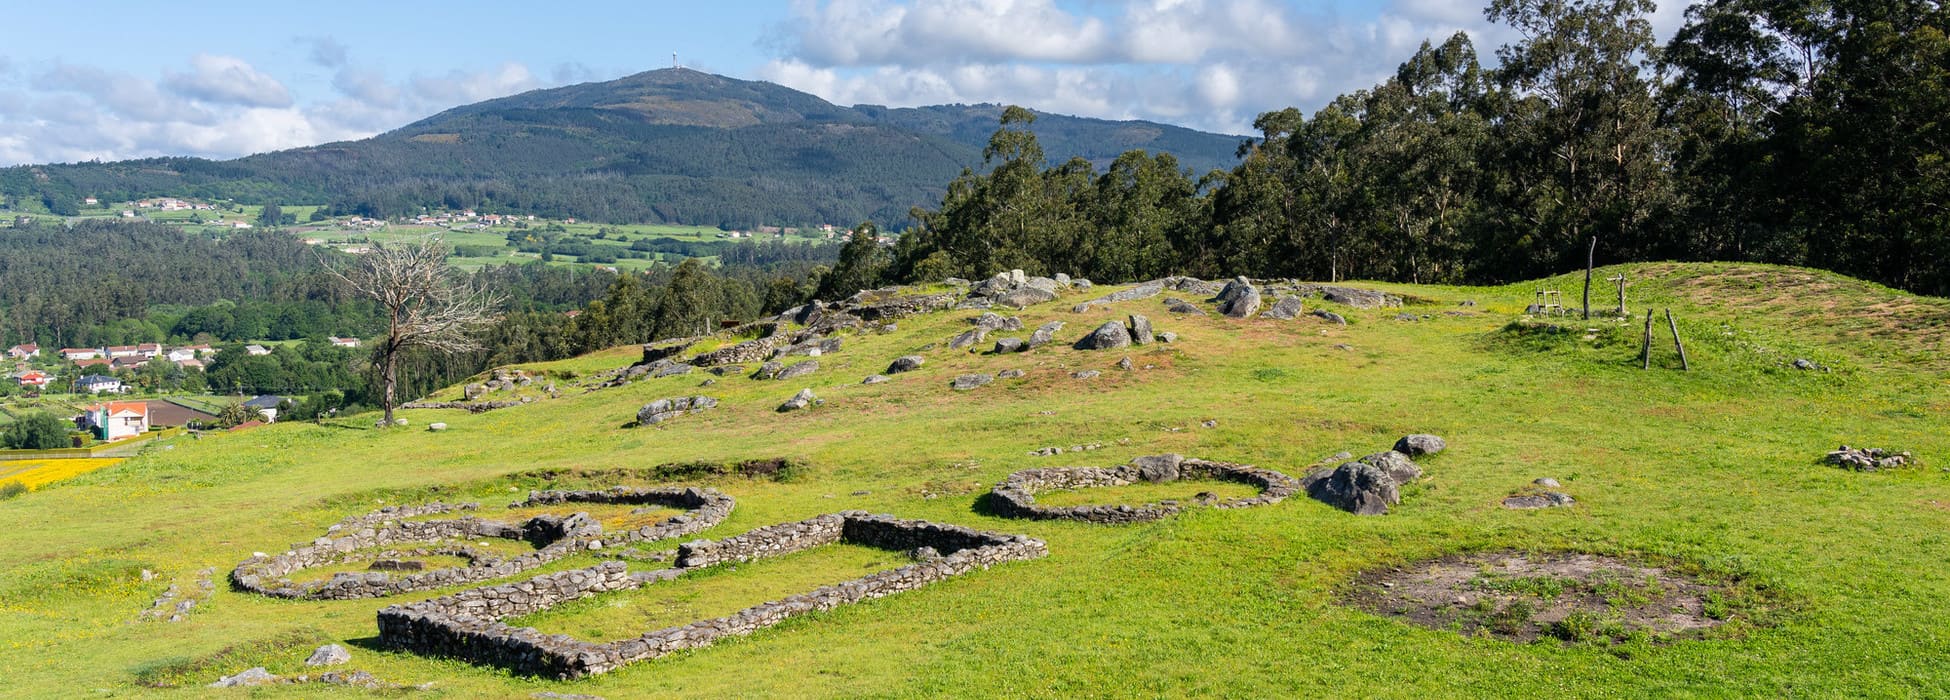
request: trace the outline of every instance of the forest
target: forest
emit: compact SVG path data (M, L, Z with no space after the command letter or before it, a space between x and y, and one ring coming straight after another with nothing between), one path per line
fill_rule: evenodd
M1384 83L1340 97L1311 115L1292 108L1263 114L1255 123L1262 137L1242 147L1234 168L1197 176L1166 155L1129 152L1101 172L1078 160L1048 167L1026 110L1010 109L985 150L986 172L963 171L937 207L920 209L878 279L977 277L1012 268L1116 281L1174 274L1490 284L1544 276L1597 263L1649 260L1734 260L1815 266L1926 294L1950 294L1950 63L1950 11L1925 0L1720 0L1692 7L1678 35L1659 46L1646 19L1651 0L1494 0L1485 14L1520 35L1487 65L1467 34L1424 45Z

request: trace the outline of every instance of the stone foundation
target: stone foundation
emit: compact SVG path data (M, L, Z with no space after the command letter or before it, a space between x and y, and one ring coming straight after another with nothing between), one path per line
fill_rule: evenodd
M1111 524L1123 524L1158 520L1181 512L1184 507L1173 502L1138 506L1085 505L1064 507L1041 506L1036 503L1034 493L1047 490L1127 486L1142 481L1223 480L1249 484L1262 489L1258 496L1218 501L1210 505L1217 508L1241 508L1276 503L1299 492L1300 482L1280 472L1247 465L1191 459L1176 461L1175 471L1137 464L1108 468L1060 468L1032 469L1014 472L991 491L999 514L1009 517L1070 520ZM1141 458L1140 463L1160 458Z
M1036 539L853 511L766 527L723 540L690 542L680 546L677 568L630 574L623 562L608 562L585 569L541 576L522 582L470 590L426 602L390 606L377 613L381 643L393 648L508 668L519 673L556 678L572 678L608 672L629 663L709 645L724 637L749 634L794 616L897 593L1002 562L1045 557L1046 544ZM503 624L503 619L539 612L564 601L656 584L711 565L783 555L839 541L905 552L931 546L940 556L742 610L731 615L653 631L632 639L595 643Z
M257 555L237 565L230 578L239 590L285 599L340 600L371 598L472 583L514 575L572 554L615 544L652 541L693 534L722 522L735 504L732 498L711 489L619 487L602 491L532 491L527 500L510 505L517 507L575 502L659 505L690 510L657 524L615 533L604 533L600 524L580 513L566 517L540 516L517 525L469 516L457 519L408 522L405 518L474 510L475 504L456 506L438 503L411 507L390 507L342 521L330 527L327 536L277 555ZM394 557L453 555L469 559L470 565L407 575L377 571L339 573L327 580L296 583L287 578L296 571L350 561L355 552L385 546L487 538L516 539L543 545L538 550L502 560L465 545L413 549Z

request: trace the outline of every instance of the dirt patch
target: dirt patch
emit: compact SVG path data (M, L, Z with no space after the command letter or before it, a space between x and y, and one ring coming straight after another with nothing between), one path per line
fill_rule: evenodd
M1553 638L1569 642L1619 643L1635 639L1664 640L1694 636L1724 623L1736 610L1737 591L1662 566L1613 557L1578 553L1533 553L1505 551L1446 556L1405 567L1369 571L1358 576L1347 602L1356 607L1426 627L1519 642Z

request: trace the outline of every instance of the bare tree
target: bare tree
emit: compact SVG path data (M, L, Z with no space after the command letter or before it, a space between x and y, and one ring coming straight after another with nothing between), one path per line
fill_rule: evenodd
M424 348L449 354L478 350L480 345L470 332L491 322L493 310L501 302L499 297L469 284L447 265L448 247L442 240L430 236L411 243L384 245L376 242L350 265L327 267L357 295L377 302L389 319L388 335L374 347L374 361L380 368L385 425L392 425L397 399L399 354L411 348Z

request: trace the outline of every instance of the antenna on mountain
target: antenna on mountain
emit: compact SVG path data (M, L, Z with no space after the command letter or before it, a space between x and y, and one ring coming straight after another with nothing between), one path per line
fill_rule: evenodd
M677 69L681 67L678 61L678 54L673 51L672 57L673 69Z

